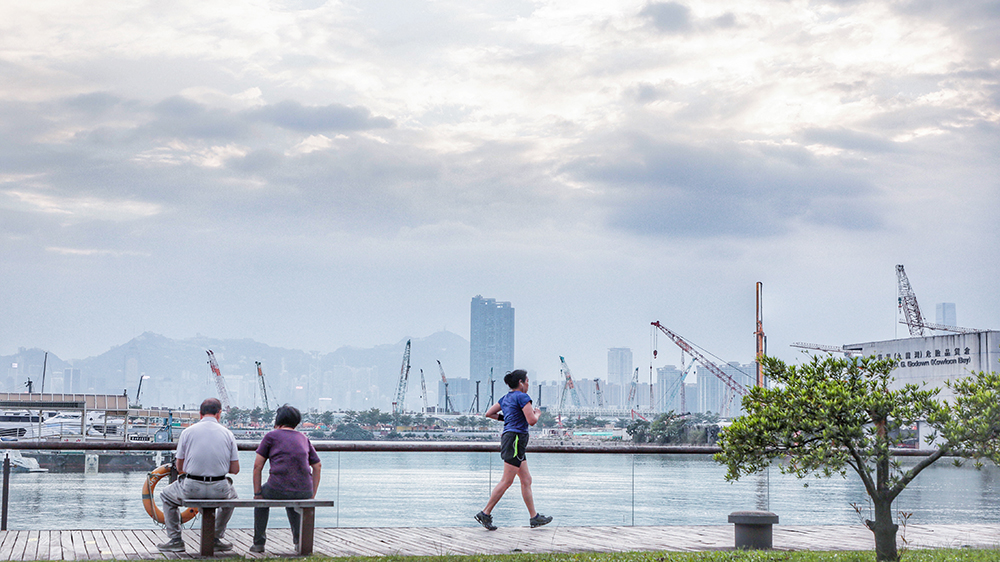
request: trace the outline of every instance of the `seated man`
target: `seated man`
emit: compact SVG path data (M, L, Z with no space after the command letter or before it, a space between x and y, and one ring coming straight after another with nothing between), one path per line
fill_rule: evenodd
M182 473L177 480L161 492L160 496L163 503L164 519L169 540L157 546L159 550L167 552L185 552L185 547L181 535L179 507L184 504L184 499L234 499L238 497L227 474L238 474L240 469L235 438L231 431L220 423L222 405L218 399L209 398L202 403L200 409L201 418L199 422L188 427L181 433L175 454L177 471ZM224 508L219 510L216 521L215 550L232 550L232 544L223 542L227 524L233 513L233 508Z

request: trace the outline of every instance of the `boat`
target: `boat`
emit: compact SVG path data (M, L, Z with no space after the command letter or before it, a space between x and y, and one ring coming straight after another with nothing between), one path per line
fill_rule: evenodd
M0 455L10 458L11 470L12 473L46 473L50 471L46 468L41 468L38 463L37 459L23 456L19 450L1 450Z

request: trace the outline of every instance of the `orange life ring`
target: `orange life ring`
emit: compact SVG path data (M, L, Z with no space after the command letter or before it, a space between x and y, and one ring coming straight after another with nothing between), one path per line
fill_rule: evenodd
M156 485L163 477L169 474L172 467L172 464L164 464L148 473L142 488L142 502L146 512L158 523L164 524L164 516L161 510L156 504L153 497L153 492ZM181 523L185 523L192 519L199 512L197 508L187 508L180 512Z

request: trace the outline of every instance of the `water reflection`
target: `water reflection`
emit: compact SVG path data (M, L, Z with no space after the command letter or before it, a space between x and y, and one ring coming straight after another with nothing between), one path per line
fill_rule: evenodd
M556 517L557 525L725 525L730 511L762 508L780 515L782 524L859 524L852 503L867 505L865 491L856 476L800 480L774 469L731 484L724 480L725 469L704 455L529 454L537 510ZM320 497L337 501L337 508L317 510L317 524L324 527L413 526L476 526L471 516L481 509L503 469L496 453L332 453L321 453L324 469ZM140 491L145 474L12 474L9 529L158 528L141 507ZM924 471L899 497L895 509L913 513L910 523L992 523L1000 521L1000 473L992 463L978 471L969 464L958 468L943 460ZM516 485L494 510L494 520L500 525L526 525L528 517ZM240 497L251 497L252 452L242 452L242 472L233 479ZM237 510L231 524L240 528L252 528L252 510ZM903 459L904 469L917 461Z

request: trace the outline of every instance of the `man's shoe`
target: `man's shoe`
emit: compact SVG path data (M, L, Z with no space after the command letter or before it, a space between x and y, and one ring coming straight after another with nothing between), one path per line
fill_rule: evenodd
M535 513L537 514L529 520L530 526L532 528L540 527L549 523L554 519L550 516L545 516L539 513Z
M249 548L249 552L254 553L263 553L265 550L264 545L260 545L254 544Z
M182 539L172 539L167 542L157 545L158 550L166 552L185 552L185 545Z
M475 520L481 524L485 528L490 531L496 530L497 528L492 521L492 516L481 511L474 516Z
M221 551L225 551L232 550L233 546L232 543L225 542L217 538L216 538L213 546L215 550Z

